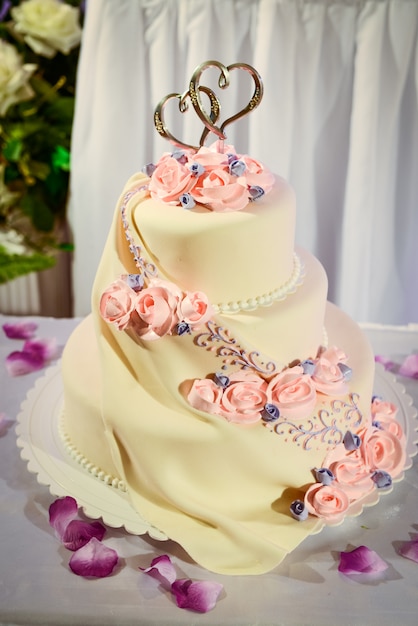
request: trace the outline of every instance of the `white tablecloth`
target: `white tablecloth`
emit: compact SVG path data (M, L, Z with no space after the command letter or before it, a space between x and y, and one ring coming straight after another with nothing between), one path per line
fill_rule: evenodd
M116 549L121 557L120 565L115 573L107 579L89 580L75 576L67 567L71 553L61 546L48 522L48 507L54 499L47 487L39 483L20 456L13 424L0 439L0 624L84 625L192 624L215 625L274 624L369 625L416 624L418 612L418 564L397 554L398 545L418 532L418 457L402 483L395 485L393 492L382 497L378 505L364 511L360 517L347 519L342 526L325 530L317 536L309 538L274 571L259 577L229 577L212 574L191 563L174 544L130 535L123 530L108 529L105 543ZM200 615L179 609L170 595L161 591L156 581L139 572L155 555L170 553L180 576L196 579L219 580L224 586L224 592L213 611ZM8 376L4 363L5 355L21 346L21 342L9 340L0 330L0 409L14 421L27 392L42 372L14 378ZM342 575L337 571L338 553L362 544L375 550L390 565L382 579L371 581L359 581ZM400 363L407 354L418 350L418 327L387 327L369 326L365 329L376 351ZM61 347L79 320L73 319L30 318L38 323L37 337L57 337ZM417 407L418 403L418 381L399 377ZM16 319L0 316L0 324Z

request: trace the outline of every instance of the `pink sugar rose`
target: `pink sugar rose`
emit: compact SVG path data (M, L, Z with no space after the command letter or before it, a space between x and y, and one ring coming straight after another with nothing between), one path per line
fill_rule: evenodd
M190 158L190 163L196 163L200 164L204 168L206 172L222 167L222 166L227 167L228 165L228 155L222 152L218 152L210 147L201 147L197 153Z
M315 407L317 397L315 389L309 376L303 374L303 368L300 366L296 366L285 370L274 377L268 384L267 392L268 402L276 405L279 409L282 416L291 419L299 419L310 416Z
M193 408L206 412L213 415L218 415L220 412L220 403L223 391L221 387L216 384L212 379L195 379L187 397L188 401Z
M345 354L336 347L331 347L324 351L317 360L312 378L314 386L318 391L327 395L336 396L343 395L348 393L349 387L339 366L339 363L344 363L347 359Z
M362 497L374 489L374 484L370 477L370 468L366 465L360 449L358 449L348 452L342 444L335 447L327 456L324 462L324 466L329 468L334 475L337 482L348 496L350 500L356 500Z
M377 428L369 428L362 433L363 442L361 448L365 462L371 470L381 470L387 472L393 478L400 474L404 467L406 458L404 445L400 439L389 431Z
M304 503L310 513L324 519L328 522L338 523L342 520L349 506L349 500L347 494L333 483L330 485L323 485L319 483L315 483L310 486L305 494Z
M260 186L267 194L272 188L275 181L274 175L268 170L257 160L247 155L244 155L239 158L246 164L246 170L243 175L248 186Z
M154 340L169 334L178 321L177 308L179 299L178 294L171 291L168 283L165 287L162 280L137 293L134 306L137 317L134 321L135 330L140 337L145 340Z
M209 303L206 295L202 292L187 292L183 298L179 303L177 312L180 320L192 325L202 324L211 318L213 314L213 309Z
M153 199L161 200L166 203L175 205L179 205L182 194L190 192L196 183L196 179L188 168L173 157L170 156L159 161L152 175L149 185L149 191Z
M382 418L395 418L398 411L398 409L396 405L390 402L384 401L376 397L373 400L371 407L371 412L374 420L378 421Z
M249 424L257 422L261 419L261 413L267 401L267 383L260 377L249 372L234 372L229 378L230 384L225 388L221 399L220 414L231 422L242 424Z
M243 179L233 176L227 171L218 167L200 177L196 186L193 190L193 196L197 202L206 205L212 210L221 212L239 210L243 209L249 203L248 192Z
M100 316L107 322L114 325L119 330L123 330L129 325L131 316L134 309L134 304L136 296L136 292L128 286L125 281L118 279L107 288L102 294L99 305Z

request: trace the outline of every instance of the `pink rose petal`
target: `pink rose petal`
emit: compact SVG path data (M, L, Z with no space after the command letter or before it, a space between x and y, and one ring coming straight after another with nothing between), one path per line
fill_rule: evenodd
M106 532L105 527L99 522L95 522L91 523L79 520L70 521L65 530L62 540L65 547L70 550L75 551L85 545L93 537L100 541L102 540Z
M33 322L26 322L22 322L10 323L5 323L2 327L6 335L10 339L30 339L34 336L37 329L37 324Z
M198 581L194 582L189 579L178 579L172 585L172 591L175 596L177 604L180 608L190 609L202 613L208 612L214 608L219 595L224 587L219 583L211 581Z
M165 588L170 589L172 584L176 579L176 574L175 569L168 555L163 555L153 559L149 567L144 569L140 568L143 572L148 574L158 580Z
M337 570L346 575L353 574L370 574L383 572L388 568L388 564L380 558L380 556L374 551L365 546L360 546L351 551L340 553L340 562Z
M403 543L399 550L399 554L400 554L404 557L414 561L418 563L418 539L413 540L409 541Z
M78 510L78 506L76 500L69 496L55 500L49 507L49 523L54 529L59 540L62 541L64 537L66 528L71 521L75 519Z
M418 354L412 354L407 356L401 365L399 369L399 373L403 376L418 379Z
M93 577L97 578L106 577L110 575L114 569L118 561L118 555L116 551L106 546L93 536L88 543L73 553L69 563L70 569L77 575L85 577Z

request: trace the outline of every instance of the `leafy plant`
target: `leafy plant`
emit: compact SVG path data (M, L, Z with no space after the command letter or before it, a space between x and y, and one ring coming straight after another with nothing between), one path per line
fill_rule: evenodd
M53 266L58 249L72 249L70 244L62 240L57 227L65 218L71 162L71 135L74 112L76 73L79 54L84 3L80 0L22 0L3 0L0 9L0 283L30 272Z

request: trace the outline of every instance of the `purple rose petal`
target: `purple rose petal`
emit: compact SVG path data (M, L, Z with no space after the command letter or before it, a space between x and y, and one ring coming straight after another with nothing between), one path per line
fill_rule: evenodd
M37 329L37 324L33 322L19 322L15 323L5 323L2 327L6 335L10 339L29 339L33 338Z
M384 356L380 355L376 355L375 358L375 362L382 364L385 370L392 371L393 371L395 367L395 363L388 358Z
M175 596L177 604L180 608L190 609L197 612L204 613L212 610L215 606L220 593L224 589L220 583L209 581L192 581L189 579L179 579L174 582L171 587L172 591Z
M346 575L355 574L371 574L383 572L388 568L388 564L380 558L380 556L374 551L365 546L362 545L349 552L340 552L340 562L338 567L338 571Z
M55 500L49 507L49 523L55 531L57 537L62 542L64 537L66 528L71 521L75 519L78 511L78 506L76 500L69 496Z
M23 352L33 355L35 358L38 357L43 360L45 365L49 361L57 356L57 342L55 338L49 338L47 339L39 339L29 340L25 341L23 348Z
M73 553L69 563L70 569L77 575L85 577L91 577L100 578L109 576L114 569L118 561L118 555L116 551L106 546L93 536L88 543Z
M0 437L4 435L7 431L9 427L13 422L9 419L5 413L1 412L0 415Z
M407 356L401 365L398 372L400 374L403 376L418 379L418 354L412 354Z
M44 367L44 360L37 355L22 351L14 351L7 356L5 360L5 364L9 375L13 377L23 375L37 371Z
M72 551L76 551L88 543L92 537L93 537L100 541L102 540L106 532L105 527L98 521L90 523L80 520L71 520L65 529L62 539L63 546Z
M39 339L25 341L22 351L15 351L9 354L5 360L6 368L10 376L18 376L23 375L37 371L41 369L53 358L57 355L57 346L56 339L52 338L43 340Z
M157 580L162 584L164 588L169 589L176 579L176 572L174 567L169 556L167 555L163 555L153 559L149 567L144 569L145 568L139 568L145 573L149 575Z
M418 563L418 539L413 540L409 541L403 543L399 550L399 554L404 557L414 561Z

